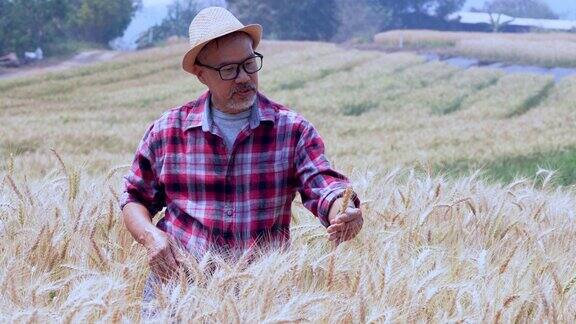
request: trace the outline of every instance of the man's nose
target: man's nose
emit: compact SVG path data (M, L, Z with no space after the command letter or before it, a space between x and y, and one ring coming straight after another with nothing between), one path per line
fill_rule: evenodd
M247 81L249 81L250 78L248 72L247 74L243 67L239 67L239 73L236 79L235 80L236 83L243 83Z

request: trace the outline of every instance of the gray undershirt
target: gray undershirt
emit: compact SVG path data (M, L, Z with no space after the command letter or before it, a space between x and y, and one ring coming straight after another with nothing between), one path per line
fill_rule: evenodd
M217 109L211 108L213 122L218 128L221 132L228 152L230 152L237 137L240 132L245 126L249 124L250 117L252 108L237 114L230 114L222 112Z

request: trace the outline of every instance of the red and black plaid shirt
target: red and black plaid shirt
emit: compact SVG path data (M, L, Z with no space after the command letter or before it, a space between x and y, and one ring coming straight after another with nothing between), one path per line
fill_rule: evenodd
M298 190L304 206L317 216L326 228L329 224L328 217L329 209L334 200L342 195L344 189L348 184L346 177L332 169L325 155L323 141L313 126L300 115L268 99L259 93L248 124L239 134L229 154L220 131L211 121L209 105L210 95L209 90L196 100L168 111L149 127L139 145L130 171L125 177L125 189L120 200L121 209L129 202L136 202L143 205L154 215L166 206L165 215L157 224L158 228L168 233L178 240L196 257L200 259L209 249L243 251L250 247L277 244L285 246L289 243L289 227L291 216L291 204ZM354 197L355 205L359 205L358 197Z

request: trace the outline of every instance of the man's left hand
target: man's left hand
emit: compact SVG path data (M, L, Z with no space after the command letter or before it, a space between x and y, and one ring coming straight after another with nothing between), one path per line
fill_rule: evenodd
M330 223L331 225L326 229L329 234L329 240L334 241L337 245L342 242L347 241L355 237L360 231L363 225L363 221L362 212L359 208L348 207L344 214L338 214L334 217L330 217Z

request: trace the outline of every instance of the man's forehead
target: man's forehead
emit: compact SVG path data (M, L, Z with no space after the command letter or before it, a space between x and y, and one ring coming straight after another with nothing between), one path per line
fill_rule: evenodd
M236 33L232 35L227 35L214 40L209 43L204 47L199 55L202 58L207 61L211 61L217 63L235 63L248 57L253 54L252 39L245 33Z

